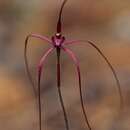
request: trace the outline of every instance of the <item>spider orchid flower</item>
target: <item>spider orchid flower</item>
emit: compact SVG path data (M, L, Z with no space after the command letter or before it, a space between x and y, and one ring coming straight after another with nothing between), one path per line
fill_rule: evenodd
M66 39L62 34L62 21L61 21L63 9L65 4L67 1L68 0L64 0L61 7L59 14L59 18L57 24L57 31L55 35L51 37L51 39L48 38L42 35L36 34L29 34L26 38L25 43L24 54L26 69L29 79L33 87L35 94L35 95L38 99L39 109L39 130L42 130L42 126L41 107L41 78L44 67L45 60L46 60L49 55L55 51L56 51L57 55L57 88L60 101L61 107L63 111L64 118L66 129L66 130L70 130L67 115L65 108L61 91L61 74L60 76L61 66L60 60L61 56L61 51L64 51L71 59L74 64L76 69L79 87L79 93L82 111L86 124L89 130L92 130L92 128L88 119L85 106L84 104L82 90L82 86L80 68L79 61L75 54L68 48L67 49L67 45L73 44L75 45L79 43L86 43L88 44L98 52L106 62L111 70L116 81L119 94L120 102L120 107L124 106L123 105L123 96L122 96L120 83L116 73L113 67L107 58L102 52L93 42L85 40L71 40L73 41L66 40ZM37 83L38 88L36 88L31 75L29 68L27 56L27 52L28 40L31 38L36 38L41 40L50 44L51 47L44 53L38 64L37 69L37 75L38 85Z

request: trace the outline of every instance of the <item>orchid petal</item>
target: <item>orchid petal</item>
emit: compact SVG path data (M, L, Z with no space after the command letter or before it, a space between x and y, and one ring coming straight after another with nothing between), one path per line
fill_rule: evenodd
M41 92L41 87L40 83L41 81L41 76L43 68L43 64L44 66L45 61L48 56L54 49L55 48L50 48L50 49L46 51L42 57L38 66L38 97L39 111L39 130L41 130L41 120L42 122L41 117L41 95L40 90Z
M51 41L52 40L50 40L44 36L43 36L36 34L29 34L26 38L25 42L24 55L25 65L27 74L30 82L33 88L35 96L37 96L37 93L34 82L33 83L33 79L30 72L28 63L27 54L27 47L29 38L34 37L34 38L38 38L47 42L51 44L52 44Z
M85 120L89 129L90 130L91 130L91 127L89 122L88 119L85 109L83 100L82 87L81 80L81 76L80 71L79 62L77 58L71 50L67 48L63 47L62 48L70 57L74 63L75 67L76 65L77 72L79 83L80 99L81 103L81 105L82 109L84 117L85 117Z
M63 44L65 45L76 44L82 42L87 43L97 50L97 51L102 57L106 62L111 70L116 81L116 82L118 89L119 96L120 100L120 108L122 109L124 105L122 92L121 89L120 81L119 80L115 70L112 65L107 58L103 53L93 42L85 40L74 40L70 41L67 41Z

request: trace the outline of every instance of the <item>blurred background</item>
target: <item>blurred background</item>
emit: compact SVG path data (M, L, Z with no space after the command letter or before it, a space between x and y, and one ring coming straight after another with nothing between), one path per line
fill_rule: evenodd
M87 44L78 44L74 46L70 45L69 48L71 48L79 59L82 75L82 83L84 102L87 109L88 118L93 130L130 130L130 114L129 109L130 101L129 103L130 95L130 59L129 61L130 53L130 0L102 0L98 1L94 0L68 0L63 13L63 33L67 39L84 39L92 41L98 46L109 60L115 69L119 79L124 99L124 109L119 113L119 95L115 80L109 68L102 58L92 47ZM23 54L24 54L24 42L27 35L33 32L44 35L50 38L56 31L56 24L60 7L63 0L33 0L29 1L25 0L0 0L0 130L38 130L38 109L34 94L26 73ZM50 130L64 130L65 128L62 111L59 102L56 86L56 57L55 52L47 59L45 67L44 76L42 79L42 87L41 91L42 97L42 123L43 129ZM61 73L62 77L62 91L70 125L70 130L87 130L84 118L82 114L79 97L78 82L74 66L71 60L62 52L62 69ZM36 85L36 67L42 54L49 48L49 45L33 38L30 42L28 50L28 57L30 69L32 76Z

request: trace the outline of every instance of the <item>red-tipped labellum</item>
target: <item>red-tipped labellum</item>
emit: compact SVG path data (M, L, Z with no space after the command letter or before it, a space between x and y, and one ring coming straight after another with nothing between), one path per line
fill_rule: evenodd
M92 128L88 119L85 106L84 104L82 90L82 85L80 69L79 62L77 58L73 52L65 46L72 44L82 43L86 43L88 44L98 52L106 62L111 70L116 81L118 89L120 101L120 107L124 106L123 105L123 97L121 91L120 83L116 73L113 67L107 58L102 52L94 43L90 41L80 40L76 40L70 41L66 40L64 36L62 36L62 14L65 3L66 5L67 0L64 0L61 6L60 13L59 11L59 16L57 24L57 31L55 35L50 39L42 35L34 34L30 34L26 37L25 44L24 53L26 69L29 79L33 87L35 95L38 100L39 108L39 130L42 130L42 126L41 107L41 95L40 93L41 89L41 85L40 85L42 73L44 66L45 61L50 54L55 50L57 54L57 88L60 102L64 117L65 124L66 128L66 130L70 130L67 115L65 108L61 90L61 79L60 70L61 72L60 65L60 61L61 55L60 57L61 51L64 51L72 60L76 68L77 76L79 84L79 93L81 105L82 110L86 124L89 130L92 130ZM28 42L29 38L35 38L40 39L45 42L49 43L51 46L51 48L46 51L43 55L37 67L37 75L38 87L36 88L31 75L29 68L27 57L27 50Z

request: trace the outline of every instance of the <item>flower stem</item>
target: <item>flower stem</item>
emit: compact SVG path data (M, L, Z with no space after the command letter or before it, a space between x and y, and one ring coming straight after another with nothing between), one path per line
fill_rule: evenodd
M60 50L61 52L60 48L58 48L56 49L57 55L57 86L59 98L62 109L64 115L64 119L66 128L66 130L69 130L69 126L66 112L64 104L62 95L61 90L61 81L60 68Z

